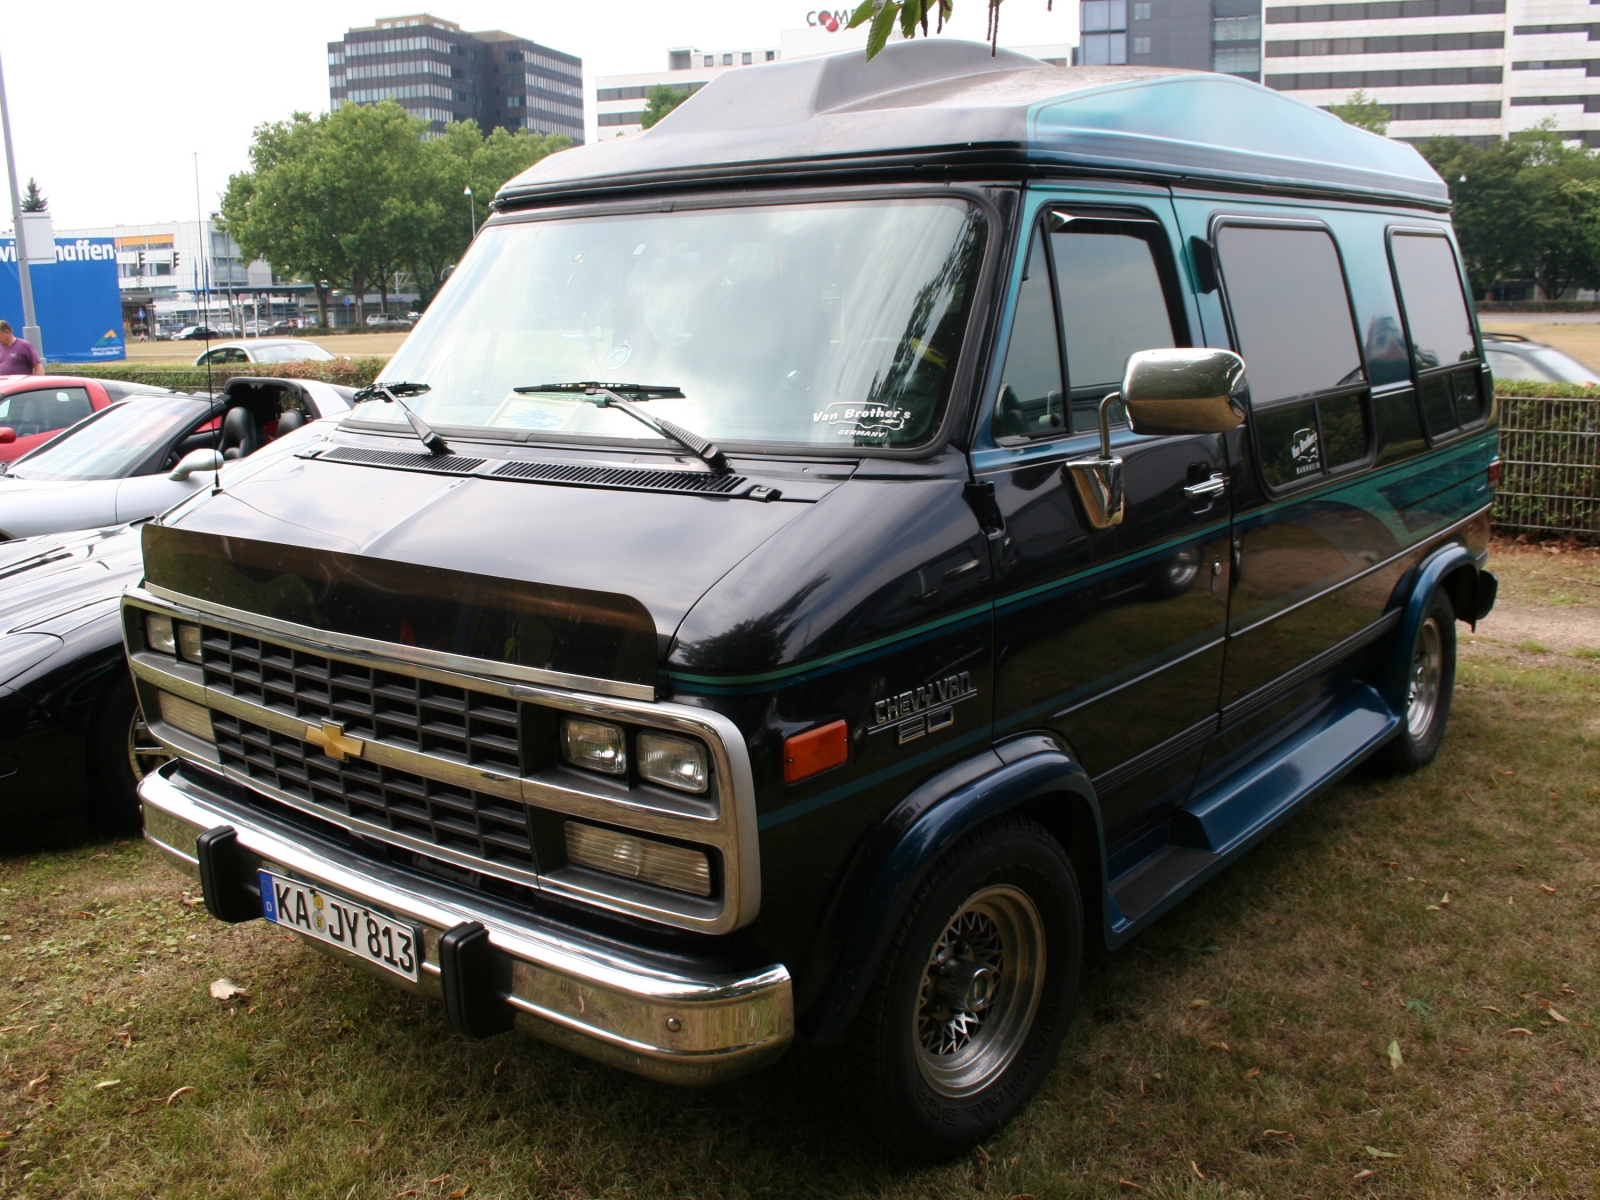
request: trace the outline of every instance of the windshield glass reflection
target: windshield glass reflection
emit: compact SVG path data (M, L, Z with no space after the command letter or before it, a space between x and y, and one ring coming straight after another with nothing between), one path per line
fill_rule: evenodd
M422 322L384 371L383 379L427 384L430 390L407 401L431 425L536 433L552 437L639 439L650 435L626 416L575 396L513 391L539 384L598 380L681 387L684 398L650 400L650 413L717 441L799 443L815 446L912 446L932 437L943 414L983 251L986 223L965 203L937 199L806 204L515 223L488 228ZM394 423L404 419L394 406L375 401L357 407L354 419Z

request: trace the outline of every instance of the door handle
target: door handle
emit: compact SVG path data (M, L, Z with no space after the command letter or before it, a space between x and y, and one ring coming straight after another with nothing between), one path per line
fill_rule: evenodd
M1212 499L1224 493L1227 488L1227 481L1223 473L1217 472L1204 481L1183 487L1183 491L1186 497L1193 499Z

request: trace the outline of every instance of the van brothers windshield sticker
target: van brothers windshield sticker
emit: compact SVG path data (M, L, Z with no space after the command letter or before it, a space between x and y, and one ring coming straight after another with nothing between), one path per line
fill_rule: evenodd
M968 672L964 671L875 702L873 714L874 721L868 730L869 736L893 729L898 731L897 743L904 744L928 733L948 728L955 720L954 705L977 695L977 688Z
M1317 430L1304 428L1295 431L1291 439L1291 452L1297 476L1321 470L1319 439Z
M813 412L813 423L833 426L840 437L851 437L860 440L888 442L891 433L902 431L912 414L910 410L893 406L865 404L854 402L837 402L827 406L824 410Z

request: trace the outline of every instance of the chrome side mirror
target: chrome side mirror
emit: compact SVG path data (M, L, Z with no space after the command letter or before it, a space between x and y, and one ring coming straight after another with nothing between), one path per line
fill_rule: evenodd
M177 464L168 477L172 481L182 482L188 480L193 473L219 470L224 460L222 454L214 449L197 449L185 455Z
M1245 364L1241 357L1228 350L1208 348L1175 348L1140 351L1132 355L1127 363L1120 397L1127 410L1131 428L1138 434L1177 435L1228 432L1244 423L1245 411L1241 398L1245 384Z

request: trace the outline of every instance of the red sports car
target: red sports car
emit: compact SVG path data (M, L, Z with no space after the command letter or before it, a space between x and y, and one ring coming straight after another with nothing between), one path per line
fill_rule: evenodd
M132 382L55 375L0 376L0 462L11 462L73 424L114 402L137 395L169 395L171 390Z

